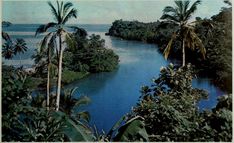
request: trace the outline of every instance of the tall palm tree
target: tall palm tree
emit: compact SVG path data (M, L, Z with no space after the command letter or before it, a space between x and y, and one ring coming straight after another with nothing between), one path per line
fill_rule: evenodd
M54 32L50 32L47 36L46 40L50 41L54 41L52 42L55 47L56 47L56 51L58 60L58 73L57 92L56 109L58 112L59 108L60 96L61 86L62 66L62 64L63 52L66 45L66 41L70 36L68 35L70 35L65 29L65 25L68 20L74 17L75 18L77 18L77 10L73 8L73 4L69 2L66 2L65 4L62 2L57 1L57 9L53 6L51 2L48 2L49 7L50 5L51 11L52 13L56 21L57 22L51 22L44 25L39 26L39 27L36 31L36 35L40 33L44 33L45 32L49 29L53 30L54 27Z
M181 0L176 0L175 3L176 6L174 7L168 6L164 8L162 17L160 18L169 22L173 23L178 26L178 30L173 33L171 39L168 44L164 51L164 55L166 59L167 59L171 49L173 41L177 38L180 38L183 57L182 59L183 63L182 66L185 66L185 47L190 48L193 50L198 47L203 56L204 59L205 57L206 51L204 45L203 45L201 40L197 35L195 32L194 27L195 22L190 22L189 24L189 21L191 17L195 12L197 10L197 6L202 3L201 2L200 0L195 1L190 7L190 1L188 0L185 1Z
M14 52L15 54L20 53L18 54L22 53L22 54L27 51L28 47L27 49L26 42L22 39L17 39L16 42L14 49ZM19 55L20 57L20 66L21 64L21 55Z

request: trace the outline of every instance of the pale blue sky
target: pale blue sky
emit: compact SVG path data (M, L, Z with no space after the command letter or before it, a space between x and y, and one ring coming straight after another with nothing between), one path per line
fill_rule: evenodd
M118 19L129 20L136 20L144 22L152 22L157 20L161 17L163 8L168 5L173 6L175 2L172 0L70 0L78 10L78 19L74 19L70 21L70 23L89 24L111 24L114 20ZM2 19L14 23L46 23L53 20L47 1L43 0L39 1L24 1L20 0L16 1L8 0L4 0L2 9ZM208 18L213 15L218 13L222 7L227 6L222 0L203 0L201 5L198 6L198 11L196 12L194 17L199 16L203 18ZM194 0L191 1L194 2Z

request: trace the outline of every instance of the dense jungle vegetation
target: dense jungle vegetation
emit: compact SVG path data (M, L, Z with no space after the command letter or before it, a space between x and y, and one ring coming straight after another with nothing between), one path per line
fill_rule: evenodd
M39 26L35 35L46 32L48 29L53 27L55 31L49 32L43 38L40 47L33 57L36 64L36 69L35 73L30 73L22 68L16 68L12 66L2 65L2 141L12 142L15 141L29 142L33 141L37 142L41 141L46 142L71 141L100 141L104 142L117 141L217 141L232 141L232 94L223 95L219 97L217 105L212 110L200 110L197 105L199 101L208 97L208 93L205 90L192 87L192 81L196 73L194 69L212 70L219 79L215 78L218 84L228 91L230 85L223 84L229 82L231 75L231 43L231 20L226 21L230 15L231 9L227 8L223 9L219 14L207 20L197 18L197 21L205 21L202 25L197 25L195 30L197 34L204 43L207 52L205 60L202 58L200 53L194 53L194 51L187 51L191 56L187 56L186 61L192 63L180 67L176 65L170 64L166 67L161 67L159 77L154 79L152 85L144 86L140 89L141 95L138 102L135 107L118 121L107 133L103 132L98 132L96 128L89 125L90 117L89 113L80 107L90 103L88 96L84 96L74 97L74 92L78 89L76 88L64 92L60 82L64 83L65 75L74 76L78 73L89 73L96 72L111 71L117 67L118 63L118 57L112 50L105 48L105 42L101 39L99 35L92 35L87 38L87 33L84 29L73 27L75 31L73 34L65 30L66 23L69 19L77 17L77 12L72 3L57 1L58 10L52 3L48 2L56 22L52 22ZM175 25L163 22L159 22L147 24L136 22L128 22L120 20L114 22L108 34L120 37L157 43L161 46L160 50L163 52L171 38L172 31L167 29L174 29ZM12 40L7 33L2 32L3 42L3 49L2 54L6 59L10 59L15 55L27 51L27 43L23 40ZM46 93L32 95L32 91L38 87L32 87L32 83L38 82L38 79L47 79L41 83L46 87ZM175 58L181 57L182 53L178 54L181 42L175 42L173 50L170 54ZM189 5L189 1L174 1L181 8ZM56 93L50 89L53 82L57 82ZM213 30L208 31L207 27L208 23L212 23ZM121 37L126 33L126 29L132 29L127 32L126 37ZM192 8L200 3L200 1L196 1ZM189 29L190 34L194 35L193 29ZM140 36L140 33L149 33ZM194 13L191 9L188 13ZM133 37L139 35L139 39ZM203 63L198 66L198 62ZM196 57L191 59L192 56Z

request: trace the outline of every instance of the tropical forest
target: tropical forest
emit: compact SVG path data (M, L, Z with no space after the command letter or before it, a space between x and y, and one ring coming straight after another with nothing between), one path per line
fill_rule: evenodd
M72 0L68 1L14 1L2 0L2 6L1 79L2 83L1 92L1 141L6 142L232 142L232 12L232 2L228 0L177 0L133 1L129 0L97 1L93 0L81 1Z

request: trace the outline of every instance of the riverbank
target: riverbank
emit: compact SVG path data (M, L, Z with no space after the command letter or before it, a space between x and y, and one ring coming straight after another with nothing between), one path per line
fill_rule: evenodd
M205 75L212 78L214 83L223 90L229 93L233 92L232 91L232 33L230 29L232 29L232 23L231 18L232 12L231 8L225 8L218 14L213 16L209 19L205 19L203 20L199 18L196 19L198 23L202 23L202 21L207 21L211 23L214 27L210 30L203 24L197 24L195 31L199 37L203 42L206 49L206 56L204 60L199 52L186 49L186 62L192 63L196 68L199 75ZM175 30L175 25L168 23L159 21L151 23L146 23L135 21L130 21L116 20L112 25L109 31L106 35L117 37L127 40L136 40L151 43L157 44L159 46L159 50L162 54L170 39L172 34ZM182 53L180 47L180 42L173 42L173 49L169 55L169 59L173 61L173 59L180 61L182 61Z

